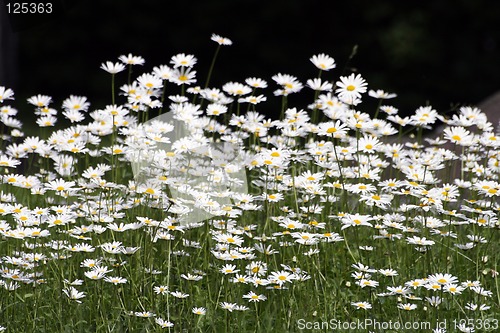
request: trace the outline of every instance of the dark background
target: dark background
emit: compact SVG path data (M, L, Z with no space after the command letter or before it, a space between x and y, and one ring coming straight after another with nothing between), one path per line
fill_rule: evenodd
M210 86L220 86L229 81L241 81L250 76L260 77L268 81L270 86L265 93L272 100L272 90L277 88L270 76L280 72L295 75L303 82L316 76L318 71L308 60L313 54L326 53L335 58L338 68L323 75L324 79L336 80L340 76L357 70L367 80L370 89L381 89L398 94L398 98L389 102L400 109L400 113L409 114L422 105L430 104L441 113L447 113L456 104L476 104L499 89L500 68L498 22L500 2L483 0L423 1L361 0L355 1L295 0L257 1L253 0L156 1L112 1L54 0L54 14L2 15L3 25L8 20L9 53L15 54L13 62L3 74L1 85L14 88L16 93L16 108L23 108L25 98L39 93L53 96L58 109L63 99L72 94L87 96L95 109L110 103L110 76L98 67L106 60L118 61L117 56L130 53L144 57L147 65L135 68L135 75L151 71L154 66L168 63L171 56L180 52L193 54L198 58L197 71L198 84L203 84L216 46L210 39L212 32L232 39L233 45L221 49ZM305 88L300 97L290 97L297 106L302 108L312 101L313 92ZM279 113L265 102L260 111L270 115ZM352 61L347 61L355 44L359 47ZM126 73L119 73L118 83L125 83Z

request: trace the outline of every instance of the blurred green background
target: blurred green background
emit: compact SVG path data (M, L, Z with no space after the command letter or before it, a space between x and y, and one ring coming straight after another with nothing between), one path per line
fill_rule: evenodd
M200 84L204 82L216 44L210 40L211 33L216 33L233 40L234 45L222 49L210 85L219 86L229 81L241 81L250 76L262 77L271 83L266 93L269 98L276 87L270 77L279 72L297 76L303 82L317 75L317 70L308 60L313 54L326 53L335 58L338 66L322 78L337 79L339 75L357 71L368 81L370 89L381 89L398 94L398 98L390 102L404 114L410 114L420 105L431 104L441 113L448 113L453 104L476 104L498 90L500 73L498 18L500 2L483 0L421 1L360 0L356 1L288 0L260 1L248 0L174 1L110 1L56 0L54 13L45 15L2 16L3 21L8 17L11 37L15 40L9 47L16 47L15 71L3 80L16 91L16 106L25 105L23 99L38 93L54 96L58 108L64 98L72 94L87 96L95 109L110 103L109 75L98 68L106 60L117 61L118 55L132 53L146 58L146 66L136 69L136 74L149 71L155 66L168 63L172 55L181 52L195 54L199 61L196 67ZM292 102L300 108L311 102L313 93L303 92L298 96L291 96ZM264 103L260 111L270 115L277 114L273 103ZM359 47L356 56L347 64L348 59L355 44Z

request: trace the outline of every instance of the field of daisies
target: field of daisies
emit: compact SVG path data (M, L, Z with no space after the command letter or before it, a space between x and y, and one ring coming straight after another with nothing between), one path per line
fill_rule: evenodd
M291 75L278 73L269 78L248 77L244 82L229 82L218 88L209 84L219 51L233 43L229 39L213 34L214 54L209 72L197 79L195 55L178 54L149 73L140 72L145 59L131 54L101 64L103 77L110 76L109 106L95 110L87 97L74 95L60 102L41 94L19 102L10 88L0 86L0 331L11 332L395 332L497 332L500 309L499 264L500 135L479 108L464 105L447 118L429 105L417 107L412 115L403 118L389 101L397 95L370 88L360 73L340 73L333 58L325 54L314 55L303 66L316 66L318 76L302 81ZM302 109L289 103L290 94L309 93L311 103ZM266 100L279 100L276 121L263 116ZM33 114L37 125L23 126L18 115ZM365 108L362 99L378 100L376 109ZM439 122L444 124L439 132L430 132Z

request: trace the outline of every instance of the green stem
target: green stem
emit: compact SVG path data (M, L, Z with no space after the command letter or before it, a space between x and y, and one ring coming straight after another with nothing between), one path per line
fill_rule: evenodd
M205 84L204 88L207 88L209 84L213 70L215 64L220 48L220 43L217 47L213 57L212 60L209 70L208 74L207 75L207 80Z
M115 74L112 74L112 81L111 85L112 93L112 105L115 105L115 87L114 89L115 83Z

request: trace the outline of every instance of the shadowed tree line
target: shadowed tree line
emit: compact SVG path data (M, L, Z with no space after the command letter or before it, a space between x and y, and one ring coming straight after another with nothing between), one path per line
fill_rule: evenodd
M38 93L48 94L60 101L71 94L86 95L96 107L109 103L109 77L98 66L106 60L117 61L118 55L132 53L146 58L145 67L136 69L136 73L152 70L153 66L168 63L171 56L179 52L192 53L198 58L197 70L200 85L204 82L216 45L210 39L212 32L233 39L234 45L221 50L211 83L215 87L230 81L242 81L251 75L269 80L268 96L275 87L270 77L278 72L296 75L302 82L317 75L317 71L308 60L313 54L326 53L334 57L338 65L336 69L323 75L323 79L336 79L340 74L358 70L368 82L370 88L396 92L400 96L393 103L403 114L412 112L420 105L431 104L441 112L448 112L454 103L476 104L496 91L500 68L497 58L500 48L500 40L497 33L495 16L500 10L500 3L483 0L423 1L414 4L386 0L374 2L366 0L353 1L287 0L261 2L250 0L235 1L223 0L179 2L149 1L78 1L56 0L54 14L43 16L2 16L2 43L11 43L2 48L2 67L0 79L16 89L18 99ZM305 106L311 101L313 94L301 93L295 104ZM355 44L358 51L351 61L346 63ZM261 111L273 115L273 103Z

